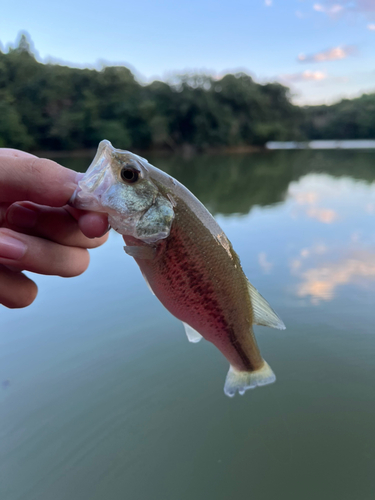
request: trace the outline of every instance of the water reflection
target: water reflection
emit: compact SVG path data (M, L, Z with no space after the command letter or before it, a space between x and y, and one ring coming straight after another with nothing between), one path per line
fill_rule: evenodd
M258 261L261 268L265 274L270 274L274 264L273 263L268 261L268 260L266 252L260 252L258 256Z
M207 155L190 158L148 156L149 161L166 171L183 183L216 215L247 214L256 206L271 206L282 203L288 208L292 223L289 232L293 237L300 235L302 243L298 245L298 238L293 241L297 248L292 258L286 256L292 277L299 280L294 290L297 298L308 298L313 304L334 299L339 287L351 283L359 284L364 280L369 281L374 279L374 267L375 243L372 231L372 222L365 217L375 215L375 153L371 151L276 151L251 155ZM275 270L275 261L270 250L258 252L257 260L263 275L271 275ZM65 164L77 170L85 170L90 160L77 159L66 159ZM329 226L338 225L336 230L325 232L313 223ZM267 244L272 246L272 233L268 235ZM287 251L284 246L280 252Z
M337 220L338 216L338 215L335 211L331 209L317 208L311 208L306 212L308 216L321 222L326 224L330 224Z
M297 152L291 153L279 152L272 155L259 155L239 157L205 157L195 160L173 160L163 163L164 168L184 183L215 213L229 214L234 213L249 213L254 206L274 205L283 201L290 206L290 214L294 220L293 235L304 234L298 258L292 259L290 266L292 275L300 280L295 290L297 298L308 298L312 304L332 300L337 294L340 287L349 284L360 286L375 279L375 244L372 222L360 215L374 215L375 183L375 154L371 152L354 153L342 152L327 153ZM258 253L258 262L263 274L270 275L275 264L265 250ZM323 233L319 227L310 224L307 220L329 226L338 225L338 229ZM270 234L269 242L273 240Z
M340 178L325 174L308 174L297 181L290 184L287 195L290 206L290 213L296 227L303 225L303 229L308 235L298 253L289 263L291 274L299 280L295 289L297 297L309 299L312 304L318 304L322 301L329 301L335 298L344 285L353 284L357 286L366 286L375 279L375 242L372 218L375 195L375 182L369 183L371 169L366 170L366 183L346 176ZM315 222L336 227L324 230L321 225L316 227Z
M375 180L375 153L370 151L358 152L326 152L296 151L292 152L284 151L277 151L250 155L228 156L204 156L186 160L178 158L161 159L153 158L149 159L188 186L201 201L208 206L213 213L229 214L234 213L245 214L249 212L254 205L263 206L270 205L284 201L289 192L290 185L305 176L313 173L328 174L333 177L339 177L346 176L371 182ZM313 191L309 196L314 196ZM326 213L324 217L329 218Z
M169 173L189 188L210 210L214 214L246 214L255 206L264 206L282 202L290 192L290 185L308 174L315 173L325 173L332 177L340 177L345 176L370 182L375 181L375 153L370 151L273 151L248 155L204 155L191 158L157 156L150 154L146 155L150 162ZM86 171L90 162L90 158L58 158L59 162L78 171ZM314 200L314 191L303 193L311 204ZM323 219L329 219L332 215L323 214Z
M317 304L322 300L328 301L334 298L336 290L339 286L351 283L361 286L367 281L373 281L375 278L375 251L371 253L367 251L357 251L353 255L338 261L329 261L315 267L300 272L301 282L298 286L296 294L300 297L310 297L313 304Z
M295 248L293 258L286 255L286 245L281 246L281 258L285 254L293 278L299 281L295 288L296 298L307 298L313 303L332 300L336 295L338 288L346 284L373 280L373 254L375 250L371 218L375 213L375 151L275 151L250 155L207 155L190 158L148 156L149 161L166 171L186 185L215 215L249 214L255 206L272 206L282 203L287 209L293 224L288 229L284 239L293 238ZM263 275L271 275L275 270L275 258L269 249L258 251L257 261ZM66 164L78 170L86 170L89 161L81 159L67 159ZM267 237L266 245L272 247L273 238L272 231ZM323 230L322 225L332 227L327 231Z
M117 500L121 495L132 499L177 500L226 500L231 497L273 499L284 495L292 500L326 498L346 500L374 498L374 360L375 348L373 299L375 290L375 153L328 151L283 151L239 157L210 156L187 159L154 157L149 159L186 184L214 213L239 254L246 274L288 325L285 332L255 328L262 351L277 375L277 383L229 401L221 392L227 363L207 341L193 346L188 343L181 324L167 312L149 292L134 261L123 253L121 237L112 232L107 244L93 252L89 271L73 280L36 276L41 294L33 306L22 311L1 310L0 348L1 464L0 499L13 500ZM79 170L87 169L89 159L58 160Z

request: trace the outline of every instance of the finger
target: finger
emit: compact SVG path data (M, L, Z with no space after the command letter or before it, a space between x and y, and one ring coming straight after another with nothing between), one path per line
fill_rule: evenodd
M74 246L84 248L96 248L105 242L107 238L106 235L100 238L89 238L84 235L80 229L79 224L70 212L70 208L57 208L42 206L29 202L13 203L8 209L6 213L6 219L7 227L19 232L40 237L68 246ZM99 222L96 221L95 213L93 215L94 221L101 232L99 236L103 236L103 230L102 217L97 217Z
M35 283L20 272L14 272L8 269L4 266L0 265L0 303L9 308L21 308L30 305L36 297L37 293L37 287Z
M65 207L78 222L79 227L83 234L84 234L89 238L93 238L100 237L107 233L109 229L108 220L108 215L104 213L92 212L83 211L72 207Z
M73 193L77 185L77 173L61 166L51 160L38 158L32 155L15 150L0 150L0 191L2 194L2 202L6 202L10 203L22 200L28 200L40 204L59 207L67 204Z
M79 275L87 269L89 262L89 254L87 250L82 248L65 246L57 243L36 237L16 232L6 228L0 228L0 264L6 265L21 270L28 270L39 274L54 275L58 275L64 277L71 277Z
M6 222L6 213L9 206L9 203L0 203L0 227L4 225Z
M36 156L29 153L23 151L10 148L0 148L0 156L20 157L36 158Z

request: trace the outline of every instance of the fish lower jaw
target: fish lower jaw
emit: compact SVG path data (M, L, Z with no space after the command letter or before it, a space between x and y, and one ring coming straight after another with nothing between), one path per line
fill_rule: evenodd
M74 192L69 201L68 205L81 210L95 211L96 212L107 213L106 209L101 202L100 197L94 196L92 193L82 190L79 186Z

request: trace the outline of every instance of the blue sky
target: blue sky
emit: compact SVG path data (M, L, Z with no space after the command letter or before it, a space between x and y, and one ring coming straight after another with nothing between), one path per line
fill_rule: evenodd
M192 72L205 72L218 77L228 72L245 71L261 82L277 80L291 87L294 102L301 104L329 103L366 92L375 91L375 0L160 0L109 0L102 2L91 0L67 0L56 2L49 0L18 0L3 7L0 22L0 41L4 50L16 40L21 30L28 31L41 61L54 61L80 67L99 67L103 64L125 64L133 70L142 82L157 79L169 80L175 73Z

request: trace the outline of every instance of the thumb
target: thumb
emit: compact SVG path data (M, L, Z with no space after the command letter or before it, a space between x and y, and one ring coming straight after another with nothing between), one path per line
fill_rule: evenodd
M73 171L63 167L51 160L39 158L35 156L21 151L9 149L0 149L0 182L1 202L6 203L12 203L16 201L31 201L39 204L57 207L67 204L77 185L77 173Z

